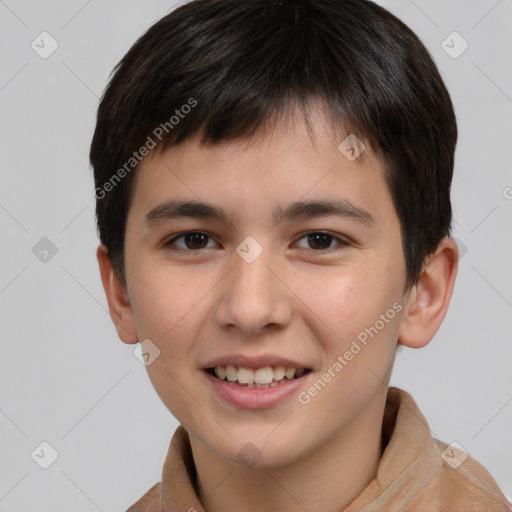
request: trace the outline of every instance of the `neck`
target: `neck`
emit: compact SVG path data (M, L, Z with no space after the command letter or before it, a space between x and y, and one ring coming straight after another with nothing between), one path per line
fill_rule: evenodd
M376 476L379 463L383 451L381 432L386 395L379 397L354 421L341 432L305 458L282 467L262 469L241 467L218 457L194 436L190 437L197 474L197 490L199 498L208 512L238 512L242 510L253 512L276 510L291 512L338 512L353 502Z

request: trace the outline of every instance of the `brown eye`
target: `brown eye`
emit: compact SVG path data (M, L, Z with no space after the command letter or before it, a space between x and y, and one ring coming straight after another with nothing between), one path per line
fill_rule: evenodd
M178 251L188 252L195 251L207 248L208 241L212 238L205 233L199 232L186 232L188 233L183 233L175 237L164 244L165 247L169 247L176 246ZM181 243L177 243L177 241L182 241Z
M313 249L327 249L330 245L332 241L333 237L330 235L323 233L312 233L308 235L308 242Z
M202 233L192 233L184 235L184 239L186 247L190 249L197 249L204 248L206 239L207 240L208 236Z
M307 247L302 246L302 248L311 249L317 252L324 251L329 252L329 249L333 250L336 249L336 245L332 246L332 242L337 242L337 245L342 247L350 244L342 239L329 233L319 232L312 232L303 236L300 240L306 239Z

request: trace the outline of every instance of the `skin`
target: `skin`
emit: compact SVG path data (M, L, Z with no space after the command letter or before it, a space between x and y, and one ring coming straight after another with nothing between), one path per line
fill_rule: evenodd
M320 111L311 115L314 137L309 135L299 115L289 116L279 122L273 132L263 132L248 141L237 140L212 147L200 146L198 136L161 154L151 153L137 169L133 199L127 218L125 249L126 288L113 271L106 249L100 245L97 255L110 313L121 340L127 344L149 339L160 349L160 356L146 368L153 385L167 408L188 431L198 476L197 494L210 512L282 510L286 511L335 512L350 504L375 477L382 452L381 429L386 393L398 343L415 349L429 343L446 315L457 271L457 245L447 238L426 261L418 284L405 289L405 266L399 222L383 176L383 167L368 143L363 158L350 162L337 148L342 139L330 129ZM402 309L308 404L301 404L295 394L270 409L241 409L222 400L205 378L202 368L209 358L234 354L254 356L274 354L298 361L312 370L300 391L306 390L351 347L358 334L374 324L396 302ZM341 217L303 218L275 224L270 216L275 205L310 199L344 198L370 213L376 222L369 226ZM145 223L147 212L168 199L204 200L225 208L231 217L229 223L205 219L172 219L149 228ZM253 237L264 251L253 263L246 263L235 250L247 236ZM170 246L164 244L186 230L209 234L205 241L187 246L183 237ZM244 465L236 454L250 441L261 455L257 462ZM309 242L305 233L329 232L325 250Z

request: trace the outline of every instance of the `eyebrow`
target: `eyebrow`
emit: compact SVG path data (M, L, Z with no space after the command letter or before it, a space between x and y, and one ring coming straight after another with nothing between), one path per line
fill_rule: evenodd
M273 212L273 220L277 224L285 220L291 220L303 218L310 218L336 216L349 219L368 226L375 224L375 220L369 212L357 206L345 199L338 199L334 200L314 200L293 202L287 205L278 205ZM230 220L228 213L219 206L201 201L168 200L158 205L147 214L145 220L147 226L152 227L167 220L183 218L192 218L216 220L228 224Z

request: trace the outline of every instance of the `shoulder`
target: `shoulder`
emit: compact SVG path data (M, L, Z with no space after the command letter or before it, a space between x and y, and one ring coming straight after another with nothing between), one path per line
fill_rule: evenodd
M157 483L139 500L125 512L162 512L161 497L161 483Z
M512 512L512 507L491 475L484 466L461 449L435 439L435 443L441 454L443 462L436 484L440 504L448 510L462 510L466 504L468 509L477 512Z

